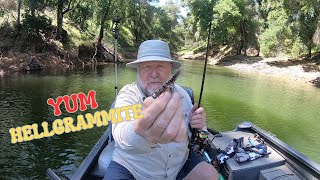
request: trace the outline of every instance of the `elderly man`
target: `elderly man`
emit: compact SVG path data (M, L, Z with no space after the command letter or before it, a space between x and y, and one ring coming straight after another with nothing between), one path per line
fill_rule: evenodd
M182 88L175 84L172 92L165 92L156 99L149 97L156 91L167 81L171 78L172 70L181 67L178 61L172 60L168 44L159 40L149 40L142 43L139 48L137 60L127 64L128 67L137 68L137 81L122 88L116 99L115 108L139 103L143 105L143 118L120 123L114 125L112 131L115 142L115 148L111 162L106 172L105 179L217 179L218 175L213 166L205 162L202 156L193 152L189 153L188 147L190 132L187 127L188 123L194 128L199 129L206 129L206 116L203 108L192 105L191 100L186 91Z

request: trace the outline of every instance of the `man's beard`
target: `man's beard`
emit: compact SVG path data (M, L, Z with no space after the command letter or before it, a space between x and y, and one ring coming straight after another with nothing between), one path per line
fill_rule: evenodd
M143 83L138 76L138 82L141 88L144 92L146 96L150 96L154 94L158 89L159 91L159 89L163 83L161 82L159 78L150 78L146 81L148 82Z

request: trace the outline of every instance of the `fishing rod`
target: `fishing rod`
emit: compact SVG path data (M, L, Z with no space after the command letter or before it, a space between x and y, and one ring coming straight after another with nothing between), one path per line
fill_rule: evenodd
M195 152L202 152L206 146L205 144L207 144L205 140L206 138L207 140L207 131L199 130L196 129L191 127L190 123L189 125L189 129L190 129L192 133L191 140L189 143L189 149ZM211 30L212 26L213 12L213 0L211 0L211 10L210 21L208 29L207 44L205 61L203 73L202 82L201 87L199 100L198 104L198 108L199 108L201 103L204 86L207 65L210 47ZM211 130L214 134L218 134L218 132Z
M208 59L210 48L211 29L212 27L213 11L213 0L211 0L211 10L210 21L208 29L207 44L206 52L205 63L203 73L201 88L200 93L198 105L198 109L199 108L201 103L202 97L204 86L205 79L206 73L206 71Z
M113 21L113 22L115 25L115 26L112 31L114 32L114 40L115 38L114 46L114 55L115 71L115 94L117 97L118 91L118 78L117 65L118 63L117 56L118 58L117 53L117 42L119 34L119 30L118 25L120 22L120 18L117 16Z

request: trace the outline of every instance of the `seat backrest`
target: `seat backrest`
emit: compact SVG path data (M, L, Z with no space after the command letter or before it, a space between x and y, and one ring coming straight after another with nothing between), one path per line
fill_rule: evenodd
M194 99L194 94L192 88L188 87L186 87L182 86L182 87L188 94L191 99L192 103L193 104L194 104L195 98Z
M113 141L109 143L104 149L100 155L98 161L99 172L106 172L107 169L112 159L112 156L114 148L115 142Z

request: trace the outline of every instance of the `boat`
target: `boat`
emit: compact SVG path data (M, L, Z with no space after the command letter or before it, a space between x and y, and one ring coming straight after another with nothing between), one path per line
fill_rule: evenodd
M320 165L314 161L308 158L276 137L275 135L260 128L251 122L245 121L236 126L234 130L219 133L217 137L217 133L210 130L209 138L214 139L210 143L212 149L223 149L228 146L233 139L243 137L244 141L244 144L248 143L248 139L258 135L267 145L268 149L271 153L266 156L250 161L239 163L236 160L234 156L226 160L224 166L224 179L237 180L250 180L293 179L320 179ZM78 168L70 178L67 177L53 169L48 169L46 173L51 180L62 180L69 179L73 180L92 179L103 179L103 173L100 169L105 169L108 163L111 159L114 142L111 133L111 125L102 136ZM108 162L100 162L104 160Z

